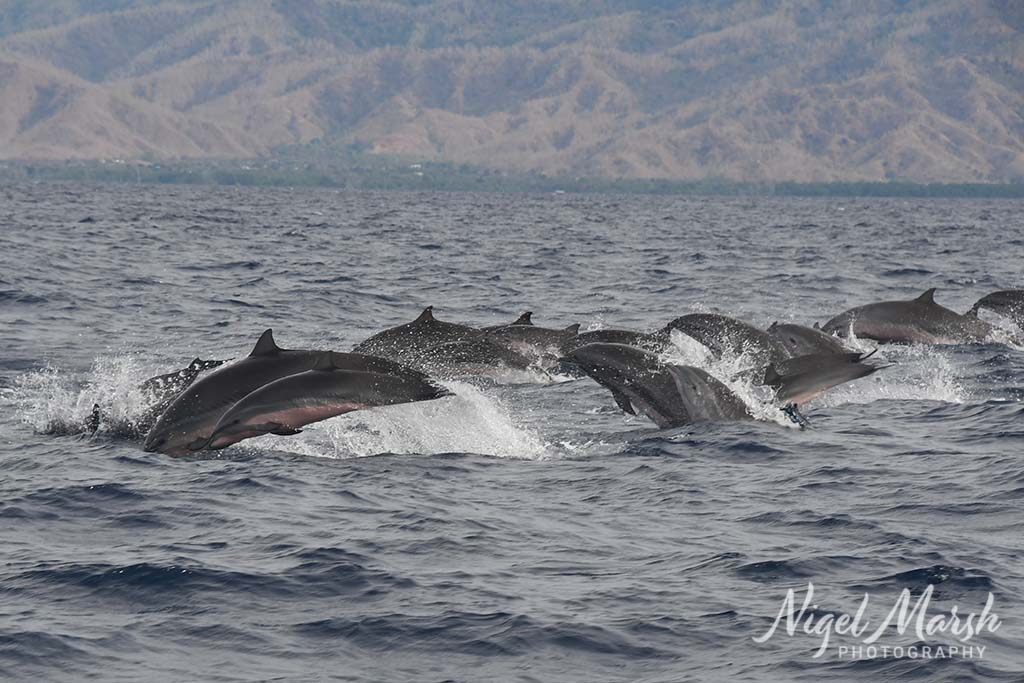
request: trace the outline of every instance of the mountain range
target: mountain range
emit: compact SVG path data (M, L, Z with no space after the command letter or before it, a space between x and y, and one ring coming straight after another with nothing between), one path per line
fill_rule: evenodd
M325 145L372 155L467 164L502 171L585 177L820 181L1021 182L1024 176L1024 2L1016 0L426 0L0 0L0 160L255 158Z

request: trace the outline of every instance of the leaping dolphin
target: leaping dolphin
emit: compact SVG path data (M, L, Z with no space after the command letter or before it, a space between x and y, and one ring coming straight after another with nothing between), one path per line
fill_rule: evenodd
M979 309L990 310L1012 321L1024 331L1024 289L996 291L987 295L974 304L970 312L976 315Z
M467 375L482 376L494 375L504 370L513 370L526 371L532 366L531 359L513 350L497 344L486 338L446 342L429 348L416 355L414 365L422 370L442 376L450 377Z
M668 323L662 331L662 335L667 339L672 329L676 329L697 341L709 349L717 356L729 355L738 356L746 354L753 365L762 367L772 362L779 362L790 357L782 343L773 336L743 321L718 314L698 313L681 316Z
M537 326L530 324L516 324L492 329L485 331L487 339L521 354L538 359L546 357L560 355L563 347L578 335L580 324L574 324L562 329L556 329Z
M415 362L416 357L432 347L445 343L463 341L482 338L484 332L467 326L437 320L433 315L433 306L428 306L414 321L394 327L374 335L357 345L353 351L360 353L370 354L405 362Z
M765 371L763 384L774 387L776 391L776 398L781 404L801 406L821 394L828 389L853 380L868 376L880 369L881 367L862 363L870 354L850 353L837 354L831 353L820 353L807 355L768 365Z
M260 337L249 356L238 362L218 369L201 378L176 398L160 417L147 436L144 447L147 452L159 452L172 455L181 455L189 452L189 447L208 439L221 416L238 401L253 391L275 380L311 369L324 352L308 350L288 350L278 347L274 340L272 330L268 329ZM428 381L424 374L391 360L362 354L330 352L336 365L351 370L381 373Z
M312 369L275 380L246 395L222 415L206 441L189 446L193 450L223 448L243 440L267 434L288 435L298 434L303 426L360 409L437 399L452 393L420 378L345 369L336 366L333 353L325 352L319 355Z
M829 320L821 329L825 333L846 336L851 332L857 337L871 339L879 342L945 344L973 343L985 340L993 330L992 326L973 315L961 315L936 303L934 297L936 289L932 288L913 300L880 302L853 308Z
M791 357L796 357L819 353L838 354L846 354L847 350L840 340L831 335L823 333L820 329L794 324L774 322L768 329L768 333L780 342Z
M726 386L699 368L662 363L655 354L630 346L619 344L596 343L584 346L571 352L562 360L576 365L599 384L610 390L618 406L627 413L635 414L637 409L663 429L678 427L692 423L706 421L752 419L747 406Z

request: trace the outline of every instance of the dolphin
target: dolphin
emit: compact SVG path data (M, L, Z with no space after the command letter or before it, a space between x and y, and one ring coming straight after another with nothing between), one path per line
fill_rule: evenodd
M782 404L799 406L808 402L828 389L841 384L870 375L877 371L881 367L860 362L872 354L849 353L837 354L828 352L806 355L784 361L777 364L769 364L765 370L763 384L776 388L776 397Z
M274 340L272 330L268 329L260 337L249 356L238 362L220 368L204 376L175 398L155 423L146 438L144 449L148 452L159 452L172 455L187 454L190 445L203 442L209 437L221 416L234 404L259 387L281 378L311 369L324 352L308 350L288 350L279 348ZM426 375L394 361L362 354L331 352L336 365L351 370L381 373L428 381Z
M791 357L784 346L776 337L745 322L727 316L716 314L697 313L682 316L671 321L659 333L666 339L673 328L697 340L717 356L747 354L754 365L764 366L772 362L778 362Z
M834 317L822 326L822 332L846 336L851 332L859 338L867 338L880 342L946 344L969 343L983 341L993 330L992 326L973 315L961 315L936 303L934 297L936 289L932 287L914 300L880 302L854 308Z
M355 347L354 352L374 355L401 361L414 361L416 356L433 347L443 343L479 339L485 334L481 331L467 326L437 320L433 315L433 306L428 306L414 321L388 329L370 337Z
M768 333L782 344L788 354L793 357L822 353L837 354L843 354L847 352L846 347L836 337L823 333L820 329L794 324L774 322L768 329Z
M1014 290L1003 290L990 293L975 303L969 313L976 316L979 309L990 310L1012 321L1024 331L1024 289L1016 289Z
M412 364L419 369L444 376L490 375L503 370L528 370L532 365L531 359L511 349L485 338L447 342L431 347L417 354Z
M699 368L662 363L655 354L638 348L621 344L596 343L584 346L569 353L563 361L576 365L598 383L610 390L618 406L627 413L634 414L638 410L664 429L705 421L752 419L746 405L726 386Z
M339 368L335 363L335 356L330 352L322 352L312 369L275 380L246 395L221 416L207 440L190 446L191 450L220 449L246 439L266 434L289 435L298 434L303 426L360 409L436 399L451 395L450 391L419 378Z

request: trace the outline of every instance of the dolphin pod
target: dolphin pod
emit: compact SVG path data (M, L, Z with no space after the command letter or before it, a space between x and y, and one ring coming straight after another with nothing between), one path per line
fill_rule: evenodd
M356 410L438 399L452 394L431 377L491 376L495 369L558 371L588 376L610 391L617 405L628 414L643 414L664 429L702 421L752 419L745 403L725 384L700 368L666 362L674 331L689 336L716 357L740 357L748 363L742 374L771 389L779 407L794 411L835 386L872 375L883 368L844 346L844 339L853 336L883 343L959 344L986 341L995 327L977 316L983 310L1000 315L1024 329L1024 290L999 290L980 299L962 315L935 302L935 288L913 299L871 303L851 308L818 327L775 322L764 331L744 321L715 313L694 313L681 316L652 332L610 328L579 333L578 323L563 328L534 325L531 311L506 324L478 327L438 320L429 306L411 322L382 331L359 343L352 352L283 349L275 343L271 329L264 331L247 357L235 362L195 360L184 369L148 380L141 387L152 403L137 428L146 432L144 450L178 456L205 449L219 449L261 434L295 434L308 424ZM85 425L94 432L103 416L98 406Z

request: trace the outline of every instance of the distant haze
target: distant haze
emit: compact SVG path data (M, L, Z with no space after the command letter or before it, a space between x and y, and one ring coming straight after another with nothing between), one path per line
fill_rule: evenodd
M501 170L591 177L823 181L846 180L942 182L1023 181L1024 175L1024 3L1019 0L703 0L673 3L666 0L410 0L351 2L328 0L0 0L0 160L240 158L273 156L276 149L318 143L366 153L462 163Z

